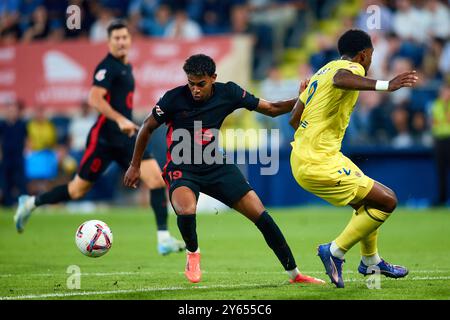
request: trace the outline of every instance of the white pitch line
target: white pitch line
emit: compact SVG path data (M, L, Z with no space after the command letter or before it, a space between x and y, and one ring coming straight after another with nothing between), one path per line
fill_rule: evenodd
M172 274L175 272L166 271L164 272L108 272L86 273L81 273L81 276L109 276L132 275L147 275L168 274ZM21 277L25 276L32 277L44 277L63 276L67 276L67 273L18 273L16 274L0 274L0 278L5 277ZM434 273L450 273L450 270L410 270L410 274L423 273L433 274ZM255 271L253 272L245 271L245 273L250 275L267 274L284 274L284 271L268 271L264 272L264 271L259 272ZM201 271L205 274L235 274L235 272L225 271ZM307 274L324 274L324 271L301 271L302 273ZM342 272L345 274L356 274L359 272L351 270ZM184 272L178 272L178 274L184 274Z
M16 300L35 299L56 298L60 298L80 296L92 296L118 294L137 293L151 292L185 290L217 289L241 288L252 287L256 287L258 288L270 286L275 287L275 286L284 285L284 283L279 284L259 283L255 283L251 284L223 285L180 287L153 287L137 289L124 289L118 290L96 291L71 292L67 293L54 293L30 295L12 296L6 296L0 297L0 300ZM440 277L412 277L401 280L403 281L442 280L450 280L450 276L442 276ZM346 279L345 282L365 282L365 279Z
M408 276L400 281L413 281L432 280L450 280L450 276L446 276L430 277L431 276L420 277ZM362 282L366 281L367 278L355 279L350 279L346 280L344 277L344 282ZM394 281L398 279L387 278L383 278L383 280L381 281L387 280Z
M136 293L147 292L170 291L181 290L179 291L188 290L211 289L221 289L255 287L260 288L264 286L277 286L280 284L267 284L256 283L252 284L224 285L201 286L183 287L153 287L137 289L123 289L119 290L97 291L91 291L60 293L39 294L33 295L11 296L6 296L0 297L0 300L13 300L36 299L41 299L58 297L65 298L63 297L84 296L109 295L114 294Z

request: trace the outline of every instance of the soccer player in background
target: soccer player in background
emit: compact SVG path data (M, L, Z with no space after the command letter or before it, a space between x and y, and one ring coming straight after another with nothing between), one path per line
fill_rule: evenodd
M350 205L354 210L351 220L339 236L333 242L318 246L318 253L332 282L339 288L343 288L342 267L345 253L360 242L362 259L357 271L365 276L377 270L386 277L399 278L408 275L408 270L404 267L390 264L380 258L377 247L378 229L393 212L397 204L396 195L392 190L368 177L349 159L340 152L341 144L360 90L394 91L404 87L412 87L418 79L414 71L401 74L390 81L378 81L366 78L371 62L373 48L370 36L362 30L349 30L340 37L337 46L342 59L327 63L310 80L307 90L303 91L291 115L290 123L296 130L292 144L291 163L292 173L301 187L336 206Z
M188 58L183 67L187 77L187 85L174 88L164 94L142 125L137 138L133 158L124 178L124 185L136 188L140 175L141 161L152 132L164 122L168 124L167 138L168 146L167 163L163 171L163 175L169 187L170 201L177 215L178 227L186 244L187 256L185 275L189 281L195 283L201 281L200 254L196 228L196 209L199 193L203 192L233 208L253 222L263 235L268 245L272 249L293 282L322 284L324 281L300 274L292 253L281 231L266 210L258 197L237 167L227 163L224 155L218 149L218 137L214 135L213 131L217 132L228 115L238 108L247 108L273 117L291 111L298 98L277 102L269 102L255 97L233 82L221 83L216 81L216 63L208 56L199 53ZM203 157L203 151L215 145L215 154L220 159L211 163ZM185 159L175 159L179 155L175 152L183 143L188 149L182 151L191 154ZM189 133L187 138L177 139L173 137L184 131ZM195 121L201 121L200 127L196 126Z
M126 170L132 158L136 132L139 128L132 120L133 96L135 84L131 65L128 61L128 55L131 44L131 36L125 23L117 19L108 26L108 41L109 53L98 65L94 74L93 85L89 94L88 104L93 107L100 113L96 122L91 129L87 140L86 149L80 164L78 172L68 184L59 186L45 193L35 197L26 195L19 197L19 204L14 220L18 231L22 232L33 210L37 207L48 204L54 204L82 198L92 187L113 160ZM142 174L141 178L150 190L151 205L155 213L157 226L158 252L163 255L184 250L185 246L183 242L176 239L170 235L167 224L168 216L167 207L166 190L157 161L147 152L145 151L141 165Z

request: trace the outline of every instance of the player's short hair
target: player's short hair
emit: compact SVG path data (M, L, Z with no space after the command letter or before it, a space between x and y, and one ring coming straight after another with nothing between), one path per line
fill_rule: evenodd
M206 75L211 76L215 74L216 69L216 65L213 59L207 55L201 54L197 54L189 57L185 62L183 69L187 75L203 76Z
M352 29L347 31L339 38L338 43L338 51L341 56L345 55L351 58L355 56L361 51L369 48L373 48L372 42L369 34L362 30L356 29Z
M113 31L119 29L125 28L128 29L127 23L123 20L121 19L117 19L113 21L108 25L107 31L108 37L110 37L112 32Z

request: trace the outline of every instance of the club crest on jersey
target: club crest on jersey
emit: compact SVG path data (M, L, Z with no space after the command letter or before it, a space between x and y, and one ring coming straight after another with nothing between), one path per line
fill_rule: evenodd
M106 69L101 69L95 74L95 78L97 81L101 81L105 79L105 75L107 71Z
M155 107L155 111L158 116L162 116L164 113L160 107L161 106L157 105Z
M208 144L213 140L214 136L213 132L209 129L207 128L203 128L200 130L195 131L194 138L194 140L197 144L204 145Z

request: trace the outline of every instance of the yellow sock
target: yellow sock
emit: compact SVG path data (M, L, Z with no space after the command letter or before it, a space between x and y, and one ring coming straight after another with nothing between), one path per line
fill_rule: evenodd
M377 245L378 233L379 228L378 228L367 236L361 239L360 242L361 256L371 256L375 255L378 251Z
M379 210L365 206L361 206L358 210L354 212L350 221L347 225L343 232L334 240L338 247L339 247L345 251L347 251L351 248L357 243L361 241L361 239L365 238L378 229L378 228L389 216L389 214Z

